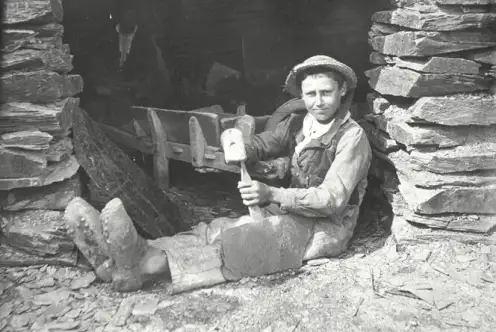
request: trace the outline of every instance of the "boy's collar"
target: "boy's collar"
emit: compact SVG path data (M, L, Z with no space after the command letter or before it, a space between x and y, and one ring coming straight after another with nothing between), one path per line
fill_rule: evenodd
M350 111L346 110L343 117L337 118L337 117L332 121L329 130L321 136L310 141L306 148L311 147L319 146L323 147L327 147L331 145L332 140L342 125L348 122L351 117ZM297 142L301 142L304 139L303 128L302 128L297 136Z

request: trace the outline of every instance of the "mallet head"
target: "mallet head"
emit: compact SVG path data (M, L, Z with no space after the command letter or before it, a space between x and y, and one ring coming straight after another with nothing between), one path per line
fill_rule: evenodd
M242 133L241 130L235 128L231 128L224 131L221 135L221 143L224 153L225 163L241 162L245 161L247 157Z

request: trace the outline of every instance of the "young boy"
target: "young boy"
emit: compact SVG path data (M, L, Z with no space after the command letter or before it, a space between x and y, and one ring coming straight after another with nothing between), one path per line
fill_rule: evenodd
M92 264L102 280L112 282L114 289L121 291L132 291L141 288L145 279L163 275L171 278L173 290L177 292L216 284L245 277L272 273L301 266L305 260L339 255L346 250L355 228L361 203L367 183L366 179L371 157L371 150L364 131L350 116L349 109L357 79L352 69L330 57L318 55L310 58L295 66L288 75L285 90L302 100L307 111L305 115L291 114L278 124L275 130L253 135L245 144L249 163L281 157L290 157L290 188L273 187L258 181L240 182L238 186L244 205L264 205L265 220L253 221L248 215L238 219L218 218L208 224L200 223L192 231L158 239L146 241L137 234L119 199L111 200L101 213L101 225L98 218L88 218L95 210L81 199L73 200L66 210L66 221L74 233L75 243Z

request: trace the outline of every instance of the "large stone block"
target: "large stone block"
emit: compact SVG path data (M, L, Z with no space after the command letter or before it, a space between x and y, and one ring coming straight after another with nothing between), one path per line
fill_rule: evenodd
M24 23L37 24L42 23L57 22L61 23L63 19L63 13L62 0L6 0L4 3L4 11L2 19L2 23L7 24L17 24Z
M40 175L32 177L4 178L0 178L0 190L8 190L16 188L35 187L43 186L62 181L75 175L80 167L75 156L71 156L61 162L49 164Z
M393 62L397 67L409 69L420 72L428 73L447 74L479 74L481 65L478 63L467 59L446 57L433 57L426 59L409 59L407 60L394 57Z
M387 133L384 132L375 127L375 125L366 120L362 120L358 122L365 132L369 140L370 144L380 151L385 152L389 152L394 151L399 149L399 146L397 142L389 137L388 137Z
M409 57L401 58L394 56L389 56L373 51L369 57L370 63L378 65L390 65L426 73L453 74L480 74L481 63L471 60L463 58L461 54L457 58L455 55L445 56L441 57L437 56L425 58L415 58ZM469 55L465 53L464 57L469 57ZM470 56L474 57L474 53Z
M409 106L410 108L411 103L399 103L397 102L393 103L389 100L376 92L372 92L367 94L366 98L370 111L375 114L382 114L387 111L390 114L397 114L398 118L403 116L403 114L406 114L405 111Z
M366 71L365 74L369 79L369 86L381 94L405 97L411 97L436 96L466 92L485 91L489 89L491 80L479 75L457 74L428 74L416 72L412 70L386 66L382 66Z
M62 73L68 73L73 69L72 62L72 55L70 55L68 46L61 48L50 48L45 50L25 49L21 49L11 53L5 53L2 57L2 68L4 71L24 70L25 71L29 70L33 71L42 70L47 70Z
M4 103L17 102L50 103L59 99L73 96L79 94L83 89L83 81L80 75L62 75L52 72L42 70L33 72L16 72L3 74L0 78L0 83L2 86L2 90L0 93L0 101Z
M18 102L5 103L0 105L0 133L6 133L18 131L22 131L37 130L50 133L51 134L65 132L72 127L72 116L74 109L79 106L79 98L74 98L70 97L65 99L41 105L37 104Z
M418 169L425 169L437 173L448 173L463 172L481 170L496 170L496 144L492 142L484 142L479 144L468 142L465 145L433 151L428 149L420 149L411 151L410 155L412 166Z
M33 210L39 209L42 210L65 210L70 201L75 197L80 197L82 192L82 185L79 178L77 176L70 179L45 186L30 188L21 188L8 191L4 201L0 203L3 210L8 211Z
M443 241L455 241L468 244L473 244L478 245L482 244L489 245L496 245L496 236L492 234L482 234L462 232L456 232L448 230L435 230L428 228L421 229L423 228L416 227L406 220L401 216L395 216L392 221L391 230L393 236L397 243L403 245L416 245L420 243L425 243L425 244Z
M496 65L496 48L488 48L490 49L486 49L473 52L469 52L465 54L465 57L472 60L483 63L487 64Z
M439 11L439 5L444 6L481 6L487 5L496 4L496 0L390 0L391 3L397 7L414 8L426 6L434 10Z
M472 93L456 94L447 96L423 97L417 100L412 104L405 103L401 104L391 102L387 99L376 93L370 93L366 96L369 107L373 114L369 114L364 116L377 124L382 130L386 130L386 123L393 120L406 122L412 124L439 124L445 126L466 126L470 125L481 126L487 126L496 124L496 96L485 93ZM382 118L375 115L383 115Z
M47 159L42 151L30 151L15 149L4 148L0 146L0 178L9 178L32 177L40 176L47 167Z
M1 51L4 53L13 52L30 43L35 43L37 34L35 31L26 29L3 29L2 34L2 47Z
M489 30L481 30L476 32L470 31L437 32L429 31L395 31L395 29L387 26L386 27L374 24L369 34L369 42L372 48L377 52L388 55L420 57L439 55L443 54L491 47L496 45L496 40L493 33Z
M49 143L53 138L53 136L47 133L36 130L30 131L22 131L4 134L0 136L0 146L7 148L16 148L26 150L45 150L49 148Z
M458 95L434 97L424 97L419 99L416 103L412 105L408 111L411 115L412 120L418 122L424 121L448 126L471 125L489 125L496 124L496 96L487 94L458 94Z
M408 117L397 117L391 116L387 111L382 114L372 114L366 115L366 119L373 121L381 131L387 132L390 137L396 141L406 146L410 150L424 146L433 146L441 148L454 147L468 143L473 144L478 144L486 142L491 142L496 143L496 126L482 127L463 126L449 127L436 125L408 123Z
M427 13L410 9L397 9L395 10L381 11L377 12L372 15L372 21L382 23L397 25L411 29L429 31L449 31L488 27L496 21L496 13L468 13L454 14L451 12L440 11Z
M443 187L434 189L420 188L415 186L402 178L401 173L398 176L400 180L399 190L411 210L416 213L429 215L434 214L454 213L489 214L496 214L496 185L492 185L475 187Z
M496 169L496 144L492 142L475 143L467 142L466 144L452 148L433 151L426 150L413 150L410 154L412 163L420 168L424 167L436 173L448 173L472 171L483 170L492 170Z
M62 47L63 27L63 25L56 23L50 23L43 25L24 25L21 27L13 29L13 28L2 29L2 52L13 52L22 48L31 49L47 49L53 47Z
M441 5L494 5L496 4L496 0L434 0L436 4Z
M419 214L409 210L407 205L400 192L389 194L390 199L393 203L393 212L395 216L399 216L409 222L434 229L442 229L451 231L481 233L488 233L496 227L496 215L472 214L456 214L426 215Z
M74 249L74 245L71 238L67 234L67 229L62 211L42 210L29 210L25 211L7 212L2 213L1 228L3 235L2 242L11 246L25 251L32 254L44 257L49 256L56 256L65 253L71 253Z
M407 182L421 188L436 188L450 186L469 186L473 187L490 185L496 183L496 170L478 171L467 172L447 173L444 174L434 173L424 169L417 169L412 166L409 154L402 150L398 150L387 155L387 161L381 159L382 163L391 162L399 175ZM381 168L385 168L384 164L380 164Z
M434 214L428 215L416 213L410 209L401 192L397 191L388 191L386 197L390 204L391 204L394 215L402 218L409 222L435 229L443 229L452 231L482 233L490 233L496 226L496 215L490 214L464 214L454 213Z
M434 1L435 0L390 0L390 3L395 6L401 8L413 9L417 11L430 13L428 12L436 12L440 10Z
M433 148L420 148L409 151L409 167L418 171L427 171L440 174L480 171L496 170L496 144L489 142L485 142L481 144L474 144L471 142L467 142L466 145L459 146L452 148L441 149ZM395 164L387 155L376 150L376 154L391 164Z
M72 143L72 139L68 137L61 137L51 141L49 148L44 152L48 162L59 162L66 159L73 154L74 148Z

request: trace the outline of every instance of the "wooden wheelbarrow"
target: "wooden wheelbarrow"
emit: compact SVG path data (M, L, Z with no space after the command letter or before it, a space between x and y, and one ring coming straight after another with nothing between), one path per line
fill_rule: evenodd
M221 106L216 105L209 107L188 111L161 109L135 106L133 111L141 116L125 129L120 129L101 124L99 125L113 141L126 148L138 150L145 154L153 155L154 165L154 176L161 189L169 188L169 160L176 160L190 163L197 170L201 172L226 171L240 174L240 166L231 164L226 164L221 145L221 135L224 130L235 127L243 115L241 111L236 114L224 113ZM291 113L305 110L301 100L292 100L288 102L291 107L280 108L272 115L254 117L254 123L241 129L246 134L259 133L266 130L273 130L277 123ZM253 178L263 178L268 166L264 164Z

